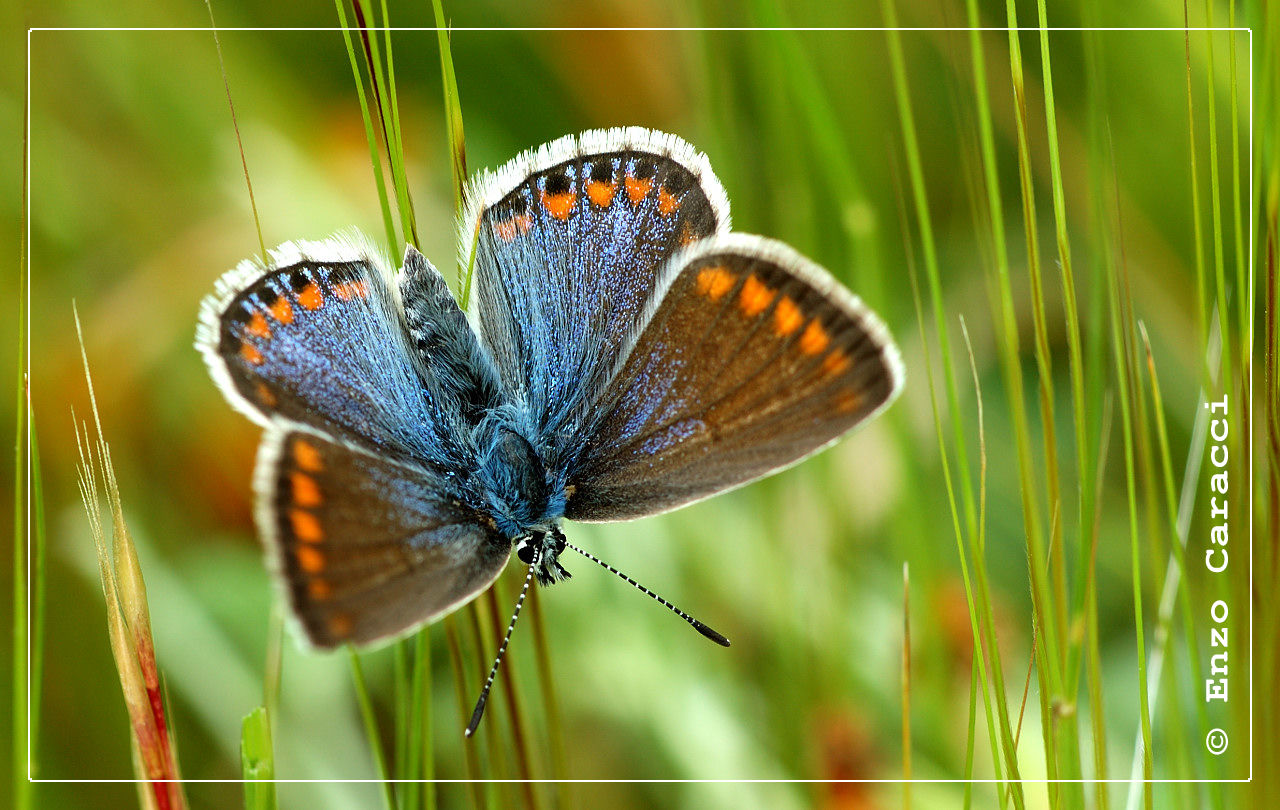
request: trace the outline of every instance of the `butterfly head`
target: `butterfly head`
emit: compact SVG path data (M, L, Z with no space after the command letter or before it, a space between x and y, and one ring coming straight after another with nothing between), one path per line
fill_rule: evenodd
M547 585L569 578L570 574L557 560L566 547L566 539L559 526L555 525L548 531L534 531L519 538L516 545L516 554L519 560L527 565L536 565L534 575L540 585Z

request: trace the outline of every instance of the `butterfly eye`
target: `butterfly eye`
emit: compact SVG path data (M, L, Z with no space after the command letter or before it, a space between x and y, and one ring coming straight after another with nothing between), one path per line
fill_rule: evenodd
M518 558L523 564L530 565L535 561L536 550L534 544L531 542L532 538L527 537L522 539L517 547L516 552Z

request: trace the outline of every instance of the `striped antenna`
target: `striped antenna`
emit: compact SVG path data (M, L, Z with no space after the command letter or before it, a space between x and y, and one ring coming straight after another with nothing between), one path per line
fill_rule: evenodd
M542 554L541 545L535 549L534 559L531 563L503 640L498 651L484 686L476 704L470 721L464 732L466 737L471 737L480 723L497 670L505 654L517 620L524 602L536 568L540 561Z
M724 647L730 647L730 641L722 635L683 611L663 598L592 554L576 546L565 541L565 546L584 556L610 571L673 612L692 626L704 636Z

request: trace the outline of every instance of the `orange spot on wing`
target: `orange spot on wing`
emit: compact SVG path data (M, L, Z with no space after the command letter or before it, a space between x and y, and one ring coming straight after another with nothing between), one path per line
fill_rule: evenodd
M243 342L240 348L240 354L243 359L253 365L261 365L265 359L262 353L254 346L251 343Z
M284 324L290 324L293 320L293 312L292 305L288 299L282 295L269 307L269 311L273 318Z
M709 296L713 301L717 301L732 289L737 279L736 275L723 266L710 266L699 271L696 282L699 293Z
M545 210L557 219L566 221L576 202L576 196L571 190L558 194L550 194L543 192L541 196L541 203Z
M296 465L302 470L314 473L323 471L323 464L319 450L315 446L306 441L300 439L293 442L293 454Z
M842 373L851 367L851 361L847 354L842 350L838 348L831 351L824 359L822 365L823 372L831 377Z
M319 505L323 499L318 485L314 479L302 472L293 471L291 477L293 500L296 505L306 507L313 507Z
M312 513L299 509L292 509L289 514L294 534L300 541L307 543L320 543L324 538L323 530L318 519Z
M260 311L255 311L252 316L250 321L246 327L247 332L260 338L267 339L271 338L271 332L266 320L265 315Z
M368 282L365 280L355 280L338 284L334 286L333 291L342 300L347 301L357 298L362 298L367 296L369 292Z
M745 315L752 318L764 311L772 301L776 294L775 292L757 279L754 275L749 275L745 281L739 296L739 305Z
M294 554L300 568L309 573L314 574L324 570L327 561L324 554L315 548L308 546L299 546L294 549Z
M804 316L800 309L789 296L784 295L778 300L774 310L774 331L780 337L790 336L804 322Z
M616 191L616 185L614 182L594 181L589 181L586 185L586 189L588 196L593 204L603 208L608 207L611 203Z
M319 285L314 282L310 282L298 293L297 298L300 305L309 310L314 310L319 308L323 303L323 297Z
M629 175L624 180L628 196L633 203L637 204L646 197L653 184L652 178L642 180Z
M815 355L824 351L830 342L829 336L820 323L815 320L810 323L801 336L799 346L802 352L811 355Z
M851 413L859 409L862 405L863 397L852 389L846 389L839 394L836 401L836 408L839 413Z
M505 242L509 242L528 231L532 224L532 217L527 214L514 216L509 219L495 222L493 228L496 235Z
M328 581L316 578L309 581L307 585L308 594L312 599L319 600L325 600L331 597L332 593L332 586Z
M664 187L660 187L658 194L658 209L661 215L668 216L675 212L680 204L680 199L675 195L670 192Z
M274 408L278 403L277 397L266 383L259 381L256 386L255 391L260 402L265 406L269 408Z
M693 242L697 238L687 221L682 227L681 234L679 238L679 243L681 246L685 246Z

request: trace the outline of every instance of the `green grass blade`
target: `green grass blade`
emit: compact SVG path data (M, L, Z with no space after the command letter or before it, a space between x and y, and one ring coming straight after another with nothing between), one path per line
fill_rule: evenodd
M1044 93L1054 219L1065 314L1077 477L1076 526L1080 533L1077 564L1079 571L1085 571L1090 546L1082 541L1088 504L1086 495L1093 461L1090 457L1081 334L1066 212L1065 194L1063 185L1046 5L1044 0L1037 0L1042 78ZM1063 643L1068 644L1061 697L1071 709L1057 713L1055 721L1060 740L1066 747L1063 757L1066 768L1062 778L1076 780L1082 777L1079 745L1078 712L1074 707L1078 690L1078 675L1084 637L1080 634L1077 641L1071 642L1067 628L1080 623L1084 597L1084 576L1077 576L1071 599L1067 601L1066 568L1066 543L1063 539L1054 569L1057 591L1058 613ZM1068 782L1062 786L1067 805L1080 805L1084 803L1083 784ZM1051 493L1062 515L1060 491L1054 487ZM1058 537L1065 538L1065 531L1060 528ZM1067 609L1073 611L1068 623ZM1066 522L1060 518L1059 527Z
M1113 261L1108 262L1108 286L1113 357L1121 416L1131 559L1135 625L1136 653L1138 660L1138 690L1140 719L1141 753L1136 758L1143 764L1141 774L1144 805L1149 810L1152 806L1151 780L1153 772L1150 713L1147 689L1147 675L1142 588L1142 576L1137 497L1136 445L1132 396L1136 387L1133 382L1135 376L1129 327L1126 283L1123 291L1121 276L1125 266L1124 246L1121 238L1118 270ZM1119 217L1118 184L1113 166L1113 187L1116 191L1117 218ZM1117 224L1117 233L1123 233L1123 229Z
M1105 279L1104 270L1111 243L1105 191L1108 182L1106 140L1107 82L1102 44L1096 35L1084 37L1086 66L1085 77L1090 185L1099 192L1090 195L1092 224L1086 288L1090 292L1085 322L1087 331L1085 352L1086 406L1089 412L1102 415L1089 434L1096 437L1098 463L1089 465L1092 481L1083 469L1078 474L1079 486L1090 489L1082 495L1080 538L1082 559L1086 545L1089 551L1079 575L1083 585L1084 642L1086 661L1083 667L1091 726L1093 758L1094 804L1101 810L1108 807L1108 767L1101 645L1099 629L1097 552L1101 537L1106 463L1114 401L1106 386L1108 377ZM1096 27L1104 15L1100 0L1094 0L1086 6L1086 24ZM1071 679L1072 688L1078 690L1077 679Z
M27 777L36 775L42 655L43 551L43 497L34 423L29 412L28 380L26 375L28 347L27 340L28 317L27 308L29 278L27 262L26 224L24 212L19 247L19 305L15 399L14 467L13 606L12 706L11 717L13 807L20 810L32 807L35 787ZM22 189L23 201L22 211L26 211L27 184L26 165L24 160ZM31 474L29 492L20 482L25 482L29 463ZM30 569L26 555L29 542L33 544ZM27 519L32 519L34 538L27 532ZM28 112L24 105L24 148ZM29 622L32 634L28 637Z
M366 74L370 77L373 102L378 114L379 129L390 172L401 225L401 232L406 240L419 247L413 204L407 181L402 143L398 130L399 112L393 84L390 79L390 53L384 65L376 33L369 31L371 27L390 26L386 18L379 23L364 0L353 0L352 8L365 62ZM400 246L393 243L390 247L395 253Z
M386 91L389 102L390 121L388 131L393 135L387 146L388 154L394 156L393 166L397 183L401 212L405 222L405 229L415 247L421 247L416 224L416 214L408 182L396 82L395 77L395 63L392 53L392 29L386 0L381 0L382 22L384 29L384 41L386 72Z
M1165 494L1167 521L1171 529L1170 553L1155 624L1151 658L1148 668L1149 700L1154 705L1159 697L1163 665L1167 656L1172 667L1176 659L1167 655L1172 642L1173 611L1176 600L1181 611L1181 628L1192 683L1204 683L1196 630L1188 588L1180 586L1184 580L1189 581L1185 555L1193 506L1196 498L1207 437L1209 417L1208 404L1203 389L1200 396L1183 475L1181 497L1175 495L1171 457L1168 449L1167 428L1163 416L1164 407L1154 360L1146 330L1141 328L1151 386L1153 408L1157 417L1157 436L1160 445L1162 481ZM1183 715L1176 690L1169 690L1169 708L1166 712L1173 739L1171 746L1179 757L1187 757ZM1206 351L1206 365L1213 379L1218 375L1220 353L1220 335L1216 321L1210 324L1210 341ZM1210 727L1206 706L1203 701L1194 701L1201 739L1208 734ZM1205 761L1206 775L1211 779L1218 778L1216 762L1211 758ZM1221 807L1221 794L1212 791L1214 806ZM1191 774L1190 764L1179 771ZM1176 683L1180 681L1175 675L1171 680Z
M467 696L468 681L466 673L467 669L462 651L456 615L446 616L444 623L446 640L450 655L450 664L454 679L454 689L458 711L458 729L463 729L469 720L471 709ZM488 807L485 797L484 787L481 783L482 775L476 745L463 745L464 775L469 784L467 794L472 810L481 810Z
M1080 533L1078 568L1081 572L1087 570L1090 547L1083 539L1087 516L1091 510L1090 498L1093 460L1089 452L1090 433L1087 421L1089 414L1085 396L1084 366L1079 313L1067 222L1065 195L1062 176L1056 106L1054 96L1047 14L1045 0L1037 0L1038 19L1041 29L1039 33L1053 208L1065 313L1076 455L1077 496L1076 526ZM1064 681L1069 694L1076 694L1083 637L1069 648ZM1071 601L1073 625L1077 621L1083 606L1085 576L1077 576ZM1071 800L1077 803L1084 797L1075 795ZM1066 560L1065 552L1059 557L1064 565Z
M1222 359L1223 379L1228 389L1232 388L1231 381L1235 379L1230 336L1229 316L1230 310L1227 297L1219 163L1216 100L1216 78L1214 50L1214 37L1218 34L1211 30L1206 30L1206 81L1208 90L1207 109L1207 127L1209 139L1209 164L1213 242L1214 273L1220 329L1222 337ZM1213 0L1205 0L1205 26L1210 29L1213 25ZM1243 295L1243 289L1237 293Z
M405 767L402 777L410 781L404 787L404 808L435 807L434 786L428 781L424 783L415 780L432 780L434 773L431 728L431 660L429 627L419 630L406 645L412 647L412 665L408 704L406 736L402 757Z
M464 203L464 191L467 174L464 130L457 79L454 67L447 23L440 0L431 0L437 31L437 40L440 58L446 121L449 144L451 175L455 215L461 215Z
M952 423L959 486L966 512L966 526L976 526L976 511L973 505L967 448L959 416L961 412L951 357L949 334L944 313L937 253L911 103L900 38L895 31L888 32L895 91L903 136L914 209L919 224L924 263L942 361L947 402L953 416ZM893 27L896 23L896 14L891 0L882 0L882 6L887 25Z
M969 810L972 806L972 794L974 774L974 754L976 746L977 692L979 676L979 655L975 654L972 659L970 678L969 706L966 742L966 752L963 778L964 782L964 810ZM999 763L999 750L993 741L993 751L995 755L995 762ZM984 694L984 699L989 709L990 703ZM1002 788L998 788L1003 794Z
M243 718L241 733L241 766L246 810L273 810L278 806L275 785L275 768L271 727L269 714L265 706L259 706Z
M1229 45L1229 95L1231 130L1232 176L1232 206L1238 316L1241 331L1240 338L1242 346L1252 348L1250 336L1252 320L1250 316L1252 302L1246 291L1250 289L1247 280L1252 258L1246 253L1244 233L1246 218L1242 210L1240 116L1237 68L1237 38L1240 32L1232 30L1226 33ZM1229 0L1229 28L1236 28L1236 0ZM1247 350L1243 354L1246 371L1252 364L1252 353Z
M500 723L504 718L503 712L490 711L494 716L482 723L472 738L483 735L485 739L487 759L486 765L488 782L486 786L486 801L490 806L501 807L513 806L516 801L510 781L511 775L505 750L502 743L505 738L494 727L495 722ZM486 637L485 625L492 626L496 621L492 616L492 598L486 597L473 600L466 609L471 647L478 652L473 662L476 668L473 673L474 680L470 690L476 690L479 684L483 684L487 675L489 658L497 648L501 632L492 638ZM463 716L469 718L472 706L468 705ZM468 691L471 701L476 697L474 691Z
M902 754L903 802L904 810L909 810L911 803L910 783L912 778L911 755L911 640L910 617L910 584L908 563L903 563L902 631L903 635L902 639L900 669Z
M527 729L528 719L524 712L516 666L518 658L512 648L508 647L503 664L505 669L502 692L505 714L510 723L511 743L514 748L517 776L524 799L523 806L534 810L541 806L538 793L532 783L532 756ZM502 617L505 613L499 605L500 579L484 593L489 609L490 626L494 639L502 639L505 629Z
M377 146L378 142L374 132L372 120L361 71L352 38L352 30L348 22L345 7L345 0L334 0L348 54L370 154L370 158L384 223L385 232L388 248L394 250L398 243L395 230L395 220L392 212Z
M408 780L415 764L408 761L408 731L411 721L413 695L409 674L412 639L403 639L396 642L392 647L393 661L394 722L393 773L398 781ZM416 785L407 782L402 788L401 798L403 806L407 808L416 808Z
M1028 564L1033 610L1039 642L1036 646L1042 730L1049 781L1074 778L1078 771L1075 727L1059 723L1059 707L1070 700L1064 689L1060 640L1066 637L1065 555L1060 553L1051 559L1050 549L1060 545L1061 486L1057 449L1053 374L1039 248L1038 228L1023 66L1016 14L1014 0L1006 0L1011 77L1014 91L1019 173L1031 295L1035 355L1040 409L1046 498L1051 520L1047 547L1044 539L1038 500L1029 476L1023 481ZM1055 802L1061 796L1059 783L1050 786L1050 802Z
M1023 502L1024 525L1030 538L1033 530L1038 531L1035 501L1031 494L1031 470L1030 433L1025 404L1022 398L1023 383L1017 323L1014 309L1003 209L1001 202L992 118L988 93L981 33L975 29L981 24L975 0L967 0L967 18L969 23L979 135L987 195L988 217L996 259L996 287L999 293L1000 357L1018 454L1018 464ZM996 704L1000 719L1000 734L1013 786L1013 799L1020 804L1022 797L1016 750L1009 714L999 649L988 609L984 632L989 640ZM985 573L985 565L976 565L975 569L981 602L991 605Z
M42 698L45 631L46 579L46 558L47 542L43 478L37 429L32 419L30 431L31 501L32 518L30 600L30 658L29 715L27 722L30 729L29 748L31 759L31 773L35 775L39 742ZM15 578L20 577L22 572L15 568Z
M791 109L800 119L800 127L793 121L779 122L782 131L793 130L796 136L807 142L808 147L797 150L797 154L810 153L816 157L835 199L846 201L847 208L836 218L858 274L858 288L861 298L878 311L883 311L889 303L884 288L884 264L881 260L876 228L866 226L866 217L857 213L858 207L865 206L866 188L848 145L848 136L831 103L832 96L824 89L822 78L814 67L812 50L805 47L800 33L790 29L778 3L763 1L754 3L756 17L762 28L778 29L768 43L778 48L777 79L785 83L781 95L796 100Z
M354 686L371 754L380 779L384 807L388 810L396 810L396 803L390 780L390 773L382 745L374 709L358 654L351 648L349 654Z
M1085 614L1086 685L1089 701L1094 760L1094 779L1099 781L1096 787L1095 804L1098 810L1106 810L1108 803L1107 785L1102 781L1108 772L1107 761L1107 733L1105 719L1101 649L1099 633L1098 604L1097 553L1100 544L1103 495L1106 481L1105 473L1111 434L1112 401L1109 397L1103 412L1099 436L1098 463L1094 470L1094 512L1090 530L1090 553L1088 563L1083 575L1085 582L1084 610Z
M902 208L902 195L898 195L899 217L902 222L907 249L908 276L913 294L929 392L931 409L950 512L973 637L975 674L980 680L992 755L1001 807L1006 805L1003 783L1002 750L1008 758L1010 773L1016 773L1016 760L1011 743L1003 748L997 737L997 725L993 718L991 693L995 692L997 702L1004 704L1002 682L993 689L988 680L984 638L985 628L989 627L990 602L975 598L965 548L965 535L960 523L960 512L951 471L930 348L925 329L925 317L915 264L907 235L906 212ZM978 391L978 411L981 491L985 494L985 434L983 429L981 395ZM975 541L970 535L970 542L977 546L974 566L980 577L984 566L980 540ZM976 714L976 686L971 685L970 721ZM972 767L972 739L967 754L966 774ZM1022 795L1019 787L1015 785L1015 801L1021 802ZM1008 728L1007 709L1003 714L1002 728ZM985 515L979 514L979 527L983 525ZM1011 735L1005 734L1005 740L1011 740Z
M1197 164L1198 146L1196 136L1192 65L1191 61L1190 30L1184 32L1184 53L1188 123L1188 151L1191 188L1191 200L1193 227L1194 259L1196 274L1197 307L1196 316L1201 346L1208 344L1207 314L1209 310L1207 295L1207 276L1204 261L1204 243L1200 204L1199 175ZM1187 0L1183 0L1184 26L1188 25ZM1208 382L1208 372L1204 371L1204 382Z
M433 0L432 4L437 30L437 39L440 56L442 80L455 215L459 220L463 214L465 187L467 175L465 138L458 86L453 61L450 40L441 0ZM468 260L465 266L460 263L457 268L461 307L465 310L469 302L474 256L474 244L467 252Z
M528 608L534 635L535 649L535 660L546 719L546 735L549 741L551 764L551 778L556 780L557 808L567 808L573 806L570 784L564 780L569 777L560 707L550 661L550 646L546 631L540 588L533 588L530 592Z
M235 136L253 218L262 256L265 262L268 256L250 175L231 91L229 78L222 52L221 45L213 13L211 0L206 0L206 4L223 84Z

